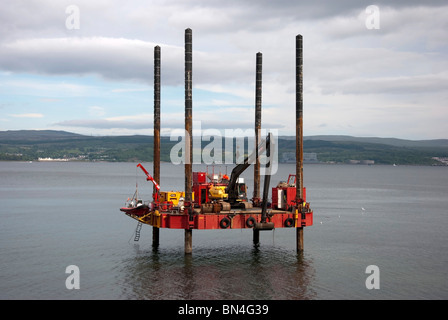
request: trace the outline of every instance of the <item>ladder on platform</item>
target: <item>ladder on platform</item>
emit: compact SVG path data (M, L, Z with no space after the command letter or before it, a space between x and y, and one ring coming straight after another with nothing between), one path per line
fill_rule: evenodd
M140 232L142 227L142 223L139 221L136 228L135 233L134 241L136 242L139 241L140 237Z

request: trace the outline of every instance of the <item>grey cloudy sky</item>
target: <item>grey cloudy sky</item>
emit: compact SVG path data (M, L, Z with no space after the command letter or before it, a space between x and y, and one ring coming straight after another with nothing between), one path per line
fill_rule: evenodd
M193 94L194 120L202 121L202 128L252 128L254 115L255 53L263 52L263 102L262 127L278 129L280 134L294 134L295 86L295 35L302 34L304 38L304 135L339 134L417 139L447 138L448 65L447 52L448 26L448 4L444 1L229 1L201 0L141 1L3 1L0 16L0 130L37 129L54 129L89 134L152 134L152 111L153 47L160 44L162 50L162 125L164 134L183 125L184 29L193 29ZM71 30L66 27L67 14L65 10L70 4L79 7L80 28ZM371 4L379 8L379 29L368 29L365 22L372 17L366 9Z

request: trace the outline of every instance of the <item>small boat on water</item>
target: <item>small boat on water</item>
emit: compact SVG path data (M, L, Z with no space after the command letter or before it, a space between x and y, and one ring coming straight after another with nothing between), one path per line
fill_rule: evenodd
M124 212L127 214L131 214L136 216L141 217L147 214L148 214L150 209L148 205L142 203L138 203L138 204L134 206L122 207L121 206L120 211Z
M128 214L136 216L141 217L149 213L150 209L149 205L143 202L143 200L139 199L138 195L138 191L137 189L132 197L133 198L128 198L126 203L125 206L120 208L120 211L124 212Z

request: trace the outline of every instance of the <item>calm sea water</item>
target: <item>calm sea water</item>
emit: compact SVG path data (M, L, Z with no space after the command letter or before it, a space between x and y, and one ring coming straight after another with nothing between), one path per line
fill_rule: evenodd
M38 163L0 162L0 299L448 299L448 168L439 167L328 165L305 165L304 176L308 200L315 212L314 225L304 229L305 251L302 256L295 253L295 229L281 229L260 233L261 243L258 248L253 247L251 230L212 230L193 231L193 255L185 256L183 252L184 230L161 229L159 250L152 250L152 228L144 224L139 242L134 242L135 221L120 213L119 208L134 191L137 183L142 195L149 199L152 187L134 163ZM183 188L183 167L163 163L161 184L163 190L178 190ZM366 267L374 264L380 269L380 289L367 290L366 285ZM68 276L65 271L70 264L80 268L80 290L67 290L65 283ZM295 171L294 165L280 165L278 173L271 179L273 186ZM252 185L253 169L249 168L244 175L248 184ZM152 163L145 166L152 172Z

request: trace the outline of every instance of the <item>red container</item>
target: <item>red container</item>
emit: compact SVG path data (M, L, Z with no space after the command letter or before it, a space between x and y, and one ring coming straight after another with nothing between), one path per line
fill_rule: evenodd
M206 183L206 173L204 172L193 172L193 184L199 184Z

